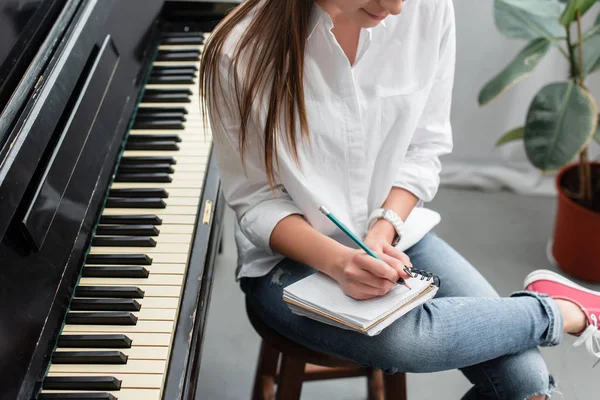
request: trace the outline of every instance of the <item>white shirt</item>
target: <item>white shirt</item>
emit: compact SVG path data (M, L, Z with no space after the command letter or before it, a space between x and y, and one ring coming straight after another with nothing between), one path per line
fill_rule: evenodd
M237 278L263 276L284 258L269 247L270 236L277 223L291 214L302 214L314 229L333 238L342 238L339 229L319 211L319 206L324 205L356 234L362 237L366 234L368 217L373 210L381 207L393 186L403 188L420 198L420 205L433 199L439 187L440 157L452 151L450 115L455 63L455 24L452 0L409 0L399 16L390 16L374 28L361 30L356 61L352 67L331 31L333 24L329 15L316 5L309 28L305 59L305 95L311 142L304 145L299 140L300 164L299 168L284 145L278 148L280 156L280 172L276 175L279 191L274 194L269 187L263 163L260 121L250 127L245 171L241 162L237 144L239 120L233 113L211 124L224 198L237 216L235 231L238 254ZM226 76L233 47L250 20L251 16L236 27L222 56L221 73ZM233 97L226 94L222 100L230 106ZM265 118L257 112L256 122Z

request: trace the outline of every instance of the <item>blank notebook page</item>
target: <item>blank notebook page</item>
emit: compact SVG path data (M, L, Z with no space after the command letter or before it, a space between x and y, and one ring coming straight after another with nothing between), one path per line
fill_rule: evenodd
M421 293L431 283L417 278L412 278L406 281L411 286L411 290L399 284L385 296L363 301L356 300L344 294L338 283L323 273L318 272L285 288L284 292L289 298L330 314L343 316L351 321L372 321L380 318Z

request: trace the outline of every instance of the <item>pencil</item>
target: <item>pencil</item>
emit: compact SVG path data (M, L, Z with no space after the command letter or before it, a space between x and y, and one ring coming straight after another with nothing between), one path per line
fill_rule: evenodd
M365 244L339 220L324 206L320 206L319 210L325 215L345 234L363 250L369 255L374 258L381 260L381 258ZM403 285L409 289L411 288L401 276L396 283Z

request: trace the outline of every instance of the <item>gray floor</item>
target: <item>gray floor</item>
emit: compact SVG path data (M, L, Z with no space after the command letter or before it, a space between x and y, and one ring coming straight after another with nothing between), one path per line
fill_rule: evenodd
M443 219L436 231L478 268L503 296L521 288L523 279L527 273L538 268L554 269L546 259L546 242L552 230L555 208L554 199L523 197L508 193L485 193L448 189L442 189L434 202L429 205L442 213ZM199 398L211 400L226 399L249 399L259 346L259 338L250 325L244 311L242 293L234 282L235 250L232 234L232 212L226 210L224 253L218 259L205 341L201 374L202 389ZM572 348L573 339L567 336L561 346L542 350L550 368L559 382L561 394L554 397L572 400L596 399L600 397L600 366L592 370L593 361L582 348ZM436 374L408 375L409 400L458 399L469 389L469 383L459 372L451 371ZM367 398L365 380L356 378L343 380L304 384L302 399L354 400Z

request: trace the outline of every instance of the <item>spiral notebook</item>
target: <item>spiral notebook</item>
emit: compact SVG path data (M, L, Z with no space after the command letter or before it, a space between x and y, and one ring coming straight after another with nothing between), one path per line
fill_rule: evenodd
M398 285L384 296L368 300L356 300L345 294L337 282L321 272L316 273L284 288L283 298L293 313L344 329L353 330L371 336L377 335L396 320L415 308L433 298L439 289L440 281L438 277L421 271L413 270L413 276L406 281L411 289Z

